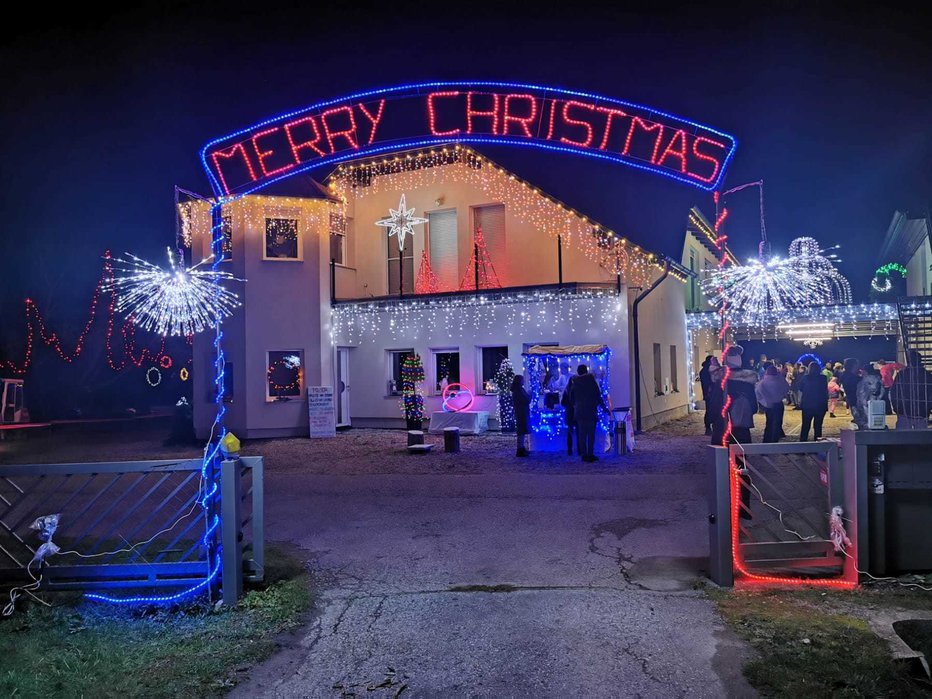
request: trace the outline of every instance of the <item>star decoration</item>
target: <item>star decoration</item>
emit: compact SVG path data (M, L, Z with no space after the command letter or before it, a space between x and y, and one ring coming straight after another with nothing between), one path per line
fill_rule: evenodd
M389 209L390 217L377 221L376 225L383 227L390 228L389 235L397 235L399 247L399 251L404 251L405 236L409 234L414 235L413 226L426 223L429 219L414 216L415 208L407 209L406 204L405 194L402 193L398 209Z

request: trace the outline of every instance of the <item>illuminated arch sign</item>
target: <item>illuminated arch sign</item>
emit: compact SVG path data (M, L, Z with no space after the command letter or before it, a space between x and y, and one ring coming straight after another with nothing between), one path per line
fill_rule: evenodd
M521 145L606 159L664 175L707 190L717 189L738 143L734 137L683 118L616 99L586 93L532 85L491 82L431 82L370 91L320 103L260 123L209 143L200 154L216 193L226 196L249 193L277 180L314 167L407 147L419 147L451 142Z

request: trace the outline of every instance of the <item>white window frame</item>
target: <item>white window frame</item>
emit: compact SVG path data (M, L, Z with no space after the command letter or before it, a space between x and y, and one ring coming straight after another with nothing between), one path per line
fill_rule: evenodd
M483 378L484 370L484 354L483 350L488 349L500 348L504 347L509 359L511 358L510 353L510 347L506 344L488 344L476 346L475 379L476 388L475 395L498 395L486 392Z
M437 388L438 381L437 370L437 354L457 354L459 358L459 376L457 382L462 382L463 365L462 362L462 354L459 347L456 347L445 347L431 348L430 351L431 360L430 365L430 390L429 395L438 396L442 395L442 391Z
M304 395L306 387L306 376L305 353L303 349L276 350L266 350L265 355L266 356L265 367L266 374L265 381L265 397L266 403L288 402L294 400L301 400ZM301 370L297 395L280 397L270 395L270 389L267 372L270 365L270 356L272 352L279 353L291 353L296 354L300 357L301 363Z
M386 378L385 389L386 387L385 397L390 398L396 398L402 395L400 384L396 392L391 390L391 384L394 380L394 355L403 353L416 354L416 351L412 348L390 348L385 350L386 354Z
M275 212L265 211L262 218L263 223L262 230L262 260L266 261L287 263L304 262L304 247L302 217L299 211L287 212ZM291 258L287 258L271 257L267 256L267 242L268 224L271 219L283 219L296 221L296 247L297 257Z

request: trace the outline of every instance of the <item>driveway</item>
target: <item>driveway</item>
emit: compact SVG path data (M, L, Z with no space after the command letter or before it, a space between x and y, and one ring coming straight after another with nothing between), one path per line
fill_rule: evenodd
M353 430L331 440L313 441L304 458L268 463L266 509L268 538L293 545L303 554L316 583L316 607L309 625L234 691L234 696L330 697L351 696L470 696L599 697L754 696L740 674L747 648L725 629L713 604L700 589L708 548L704 438L690 435L702 421L694 417L643 437L634 456L606 458L591 466L554 454L533 454L530 459L514 459L511 437L492 435L463 439L462 453L410 456L403 447L404 432Z

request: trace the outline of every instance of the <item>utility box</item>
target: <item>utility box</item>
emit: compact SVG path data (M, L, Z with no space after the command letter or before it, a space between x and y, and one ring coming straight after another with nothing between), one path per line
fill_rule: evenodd
M856 471L856 542L859 567L872 575L880 576L932 570L932 485L932 430L841 430L842 456L848 473L853 463Z

